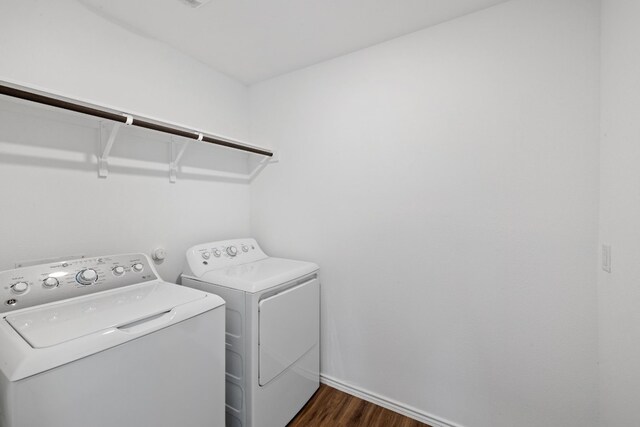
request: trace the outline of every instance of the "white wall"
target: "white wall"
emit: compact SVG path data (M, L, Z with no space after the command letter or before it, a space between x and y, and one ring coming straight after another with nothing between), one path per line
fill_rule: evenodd
M101 18L75 0L3 0L0 15L0 79L22 82L77 99L81 99L218 134L244 139L247 131L247 100L246 89L242 84L215 71L190 57L156 41L139 36Z
M595 273L597 240L599 80L599 2L595 0L514 0L487 10L250 87L251 137L255 143L274 145L283 151L283 162L267 168L252 186L252 232L271 254L317 261L322 267L322 374L467 427L594 426L597 422L597 310Z
M169 252L169 259L158 268L166 279L175 280L181 269L186 247L204 241L249 235L249 185L212 179L201 175L183 173L176 184L170 184L166 170L169 159L169 137L127 129L117 141L113 153L117 159L134 159L146 167L113 167L108 179L98 179L95 163L99 145L97 122L47 112L3 102L0 106L0 196L1 222L0 269L12 268L15 261L76 254L95 255L128 251L148 251L162 244ZM65 95L241 139L247 137L248 95L243 85L168 47L130 32L99 17L75 1L3 0L0 16L0 79L16 81ZM223 149L195 144L185 153L184 166L217 167L236 172L246 171L247 156Z
M640 410L638 406L640 391L640 262L640 193L637 186L640 181L640 122L637 115L640 110L640 87L637 82L640 71L640 2L633 0L602 0L602 18L602 111L600 240L612 247L612 274L600 271L599 284L600 398L601 426L622 427L640 425Z

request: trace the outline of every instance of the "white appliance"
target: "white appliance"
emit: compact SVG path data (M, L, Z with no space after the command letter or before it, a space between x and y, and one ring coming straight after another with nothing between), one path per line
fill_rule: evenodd
M0 272L0 427L140 427L147 426L216 427L224 425L224 301L218 296L164 282L158 276L150 260L142 253L63 261Z
M284 427L304 405L319 387L319 298L320 288L317 265L313 263L269 257L262 251L255 240L247 238L196 245L187 251L185 271L182 276L183 285L220 295L226 302L226 427Z

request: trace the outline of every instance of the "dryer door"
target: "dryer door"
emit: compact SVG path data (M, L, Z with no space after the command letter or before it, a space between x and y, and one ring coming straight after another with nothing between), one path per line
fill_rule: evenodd
M289 367L316 345L319 341L319 282L316 277L309 281L260 301L259 306L259 385L263 386Z

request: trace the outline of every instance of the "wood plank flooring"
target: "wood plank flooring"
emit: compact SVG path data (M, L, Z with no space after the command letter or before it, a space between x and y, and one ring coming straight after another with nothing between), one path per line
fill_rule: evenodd
M307 404L288 425L288 427L354 427L358 426L375 427L429 427L428 425L404 416L325 385L321 384L319 389Z

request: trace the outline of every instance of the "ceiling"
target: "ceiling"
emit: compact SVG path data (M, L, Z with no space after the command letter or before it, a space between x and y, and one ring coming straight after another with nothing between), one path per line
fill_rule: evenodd
M179 0L78 0L94 12L134 32L163 42L246 84L250 84L360 49L503 2L508 0L214 0L196 9Z

